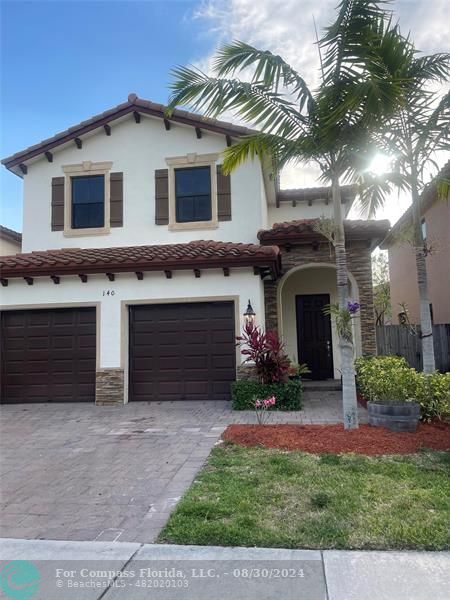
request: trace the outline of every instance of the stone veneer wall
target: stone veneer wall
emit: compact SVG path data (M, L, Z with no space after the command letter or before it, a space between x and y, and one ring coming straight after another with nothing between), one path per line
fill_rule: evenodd
M354 277L358 285L359 290L362 348L363 354L376 354L376 343L374 318L371 261L371 250L366 242L347 242L347 263L348 269ZM287 273L292 268L308 264L323 263L335 264L334 248L326 241L315 245L307 244L292 246L289 251L280 246L282 257L282 274ZM270 281L264 281L265 299L265 324L267 329L279 329L277 299L279 280L274 282Z
M258 380L258 378L255 366L243 363L237 366L237 370L236 379L239 380Z
M98 405L118 405L124 403L124 370L119 368L111 368L107 369L101 369L96 371L96 381L95 404Z

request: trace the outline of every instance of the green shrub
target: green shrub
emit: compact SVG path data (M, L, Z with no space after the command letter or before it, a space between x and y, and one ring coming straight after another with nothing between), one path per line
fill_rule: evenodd
M238 380L232 384L232 405L234 410L245 410L254 409L253 403L254 399L264 399L273 396L276 398L276 404L268 410L300 410L302 407L301 399L302 395L302 385L300 381L290 380L284 383L263 383L253 380Z
M362 394L368 401L388 403L400 403L414 400L415 382L415 376L417 372L409 367L405 359L400 357L392 356L379 356L360 358L355 361L355 366L358 386Z
M450 422L450 373L443 374L437 371L431 374L418 373L415 394L415 398L421 407L421 419L425 421L430 421L435 418Z
M395 356L379 356L375 357L358 358L355 363L358 388L366 400L390 403L410 401L415 401L421 405L421 419L427 421L437 418L443 420L450 420L450 373L442 374L437 371L431 374L420 373L410 367L404 358Z

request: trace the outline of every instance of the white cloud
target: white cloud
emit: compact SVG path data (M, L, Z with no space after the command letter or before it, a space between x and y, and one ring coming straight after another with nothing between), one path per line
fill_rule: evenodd
M204 22L210 36L214 38L216 48L225 42L237 39L282 55L305 79L312 88L317 83L319 63L313 21L314 17L320 35L324 27L334 19L337 0L256 0L205 0L197 9L194 16ZM448 24L449 9L448 0L399 0L391 5L394 10L394 17L399 19L402 32L405 34L410 31L416 46L425 53L431 53L448 50ZM308 167L301 165L287 168L282 177L282 187L302 187L316 185L318 173L314 166ZM409 204L408 199L394 193L387 207L376 216L395 222ZM195 63L204 70L210 71L213 52Z

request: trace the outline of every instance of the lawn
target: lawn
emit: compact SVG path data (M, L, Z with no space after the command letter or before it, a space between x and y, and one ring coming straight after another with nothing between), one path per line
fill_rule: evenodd
M181 544L253 546L296 548L420 549L441 550L450 548L450 452L421 452L417 454L372 457L350 454L327 454L319 455L262 448L247 448L227 443L214 449L206 465L177 507L157 541Z

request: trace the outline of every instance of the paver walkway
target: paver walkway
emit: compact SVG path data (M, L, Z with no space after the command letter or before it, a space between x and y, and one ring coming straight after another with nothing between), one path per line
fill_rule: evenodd
M6 405L1 407L0 452L0 537L10 538L153 542L179 498L189 486L228 423L254 423L256 418L252 412L232 412L228 403L175 402L171 403L132 403L119 407L98 407L87 404L58 404ZM315 422L338 422L340 418L339 392L318 393L309 391L304 411L293 413L273 413L272 422L310 423Z
M125 543L45 541L29 540L0 540L0 568L21 570L21 583L35 584L32 596L35 600L155 600L220 600L227 597L238 600L271 600L276 597L285 600L430 600L447 600L450 583L450 552L391 552L323 551L252 548L233 548ZM0 589L6 592L9 582L8 577L1 577ZM30 561L8 565L8 561Z

